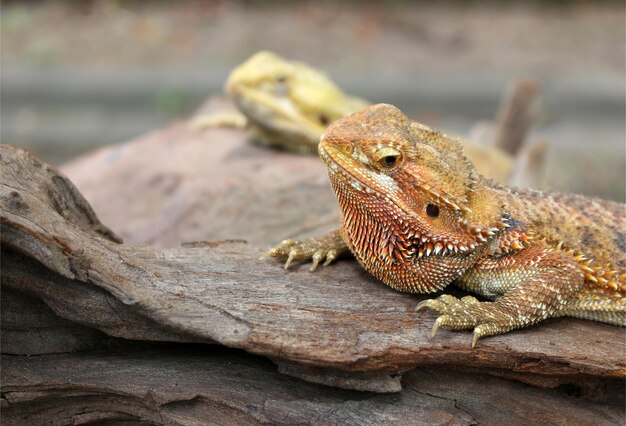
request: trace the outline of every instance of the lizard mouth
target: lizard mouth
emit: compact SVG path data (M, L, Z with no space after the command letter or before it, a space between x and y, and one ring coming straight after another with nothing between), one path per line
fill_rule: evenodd
M421 220L402 200L397 191L390 193L388 187L386 193L374 183L370 185L371 180L363 173L359 173L357 167L362 167L346 153L327 142L323 136L318 149L320 156L327 166L331 179L334 183L342 180L353 189L378 199L384 203L401 212L410 220L397 222L397 228L387 239L386 249L390 257L417 260L435 256L455 258L460 260L469 257L477 246L476 242L466 242L454 241L443 235L435 237L425 228L419 225ZM406 223L411 221L413 225Z
M324 127L306 117L297 107L291 99L277 88L264 90L240 84L235 84L228 81L226 91L248 118L258 126L269 130L299 134L305 134L309 140L317 140L323 131Z
M359 164L347 154L340 149L333 146L322 137L318 149L319 155L326 165L330 174L344 180L354 189L360 192L368 194L393 205L409 217L414 217L414 215L408 207L401 204L399 194L392 189L386 188L388 193L386 194L373 179L368 179L365 174L358 171Z
M358 164L346 154L339 149L332 146L322 137L318 149L319 156L325 163L330 174L334 176L342 177L351 184L351 186L359 191L376 195L380 198L385 198L384 194L379 190L373 189L363 176L358 176L362 173L355 173L350 171L350 166L354 170Z

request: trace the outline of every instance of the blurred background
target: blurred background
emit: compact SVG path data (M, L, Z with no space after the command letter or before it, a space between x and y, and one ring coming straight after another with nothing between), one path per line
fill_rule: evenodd
M537 81L543 93L538 118L530 139L549 141L545 186L552 189L576 191L624 201L626 160L625 127L625 9L623 1L441 1L437 2L381 1L354 2L308 1L65 1L3 1L1 15L1 142L29 148L45 160L57 165L98 146L126 141L188 116L207 98L220 93L229 71L259 49L270 49L290 59L299 59L323 70L346 91L374 102L394 103L412 117L431 125L466 135L477 121L493 118L503 95L514 80L521 77Z

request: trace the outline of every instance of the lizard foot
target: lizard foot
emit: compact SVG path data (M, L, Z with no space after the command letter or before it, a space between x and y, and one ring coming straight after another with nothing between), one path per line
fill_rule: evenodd
M293 261L313 261L309 271L313 272L321 262L325 266L329 264L341 255L349 251L338 230L321 237L302 241L289 239L283 241L278 245L261 256L260 260L272 257L285 260L284 268L287 269Z
M287 259L283 268L288 269L291 264L294 260L311 260L312 264L309 271L313 272L324 259L323 265L326 266L336 259L338 252L334 249L326 249L314 243L311 240L303 241L289 239L283 241L277 246L273 248L261 256L261 260L265 259L269 257L274 257L280 259Z
M440 313L433 326L431 334L433 338L441 326L455 330L473 329L472 347L475 347L476 343L480 337L503 333L518 327L517 320L510 310L497 302L481 302L469 295L459 299L450 295L445 294L435 299L431 299L420 302L416 308L416 312L427 308Z
M245 129L247 125L247 120L244 115L236 111L225 111L227 112L216 113L205 115L201 115L194 118L190 121L189 126L190 129L196 131L203 131L210 128L224 128Z

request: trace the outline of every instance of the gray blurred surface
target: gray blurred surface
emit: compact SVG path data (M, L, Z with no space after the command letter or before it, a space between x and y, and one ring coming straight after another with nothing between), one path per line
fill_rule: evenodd
M2 13L1 142L29 147L45 159L57 164L100 145L119 142L141 135L191 113L206 97L220 92L228 71L259 49L268 49L326 70L343 89L376 102L392 102L417 120L466 135L476 121L492 118L509 83L522 76L539 82L544 99L538 110L538 123L529 140L545 139L550 143L545 188L579 191L624 201L625 146L624 65L624 2L562 2L547 4L539 2L383 2L363 3L302 2L280 3L254 2L86 2L79 6L72 2L5 3Z

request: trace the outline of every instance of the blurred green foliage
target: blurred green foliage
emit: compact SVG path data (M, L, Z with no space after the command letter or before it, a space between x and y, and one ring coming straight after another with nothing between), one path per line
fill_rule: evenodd
M156 92L152 100L150 107L159 114L166 117L175 117L180 115L185 104L185 97L182 91L176 89L164 88Z

